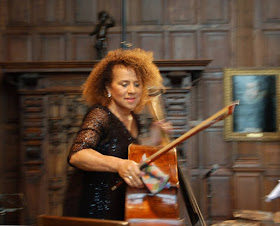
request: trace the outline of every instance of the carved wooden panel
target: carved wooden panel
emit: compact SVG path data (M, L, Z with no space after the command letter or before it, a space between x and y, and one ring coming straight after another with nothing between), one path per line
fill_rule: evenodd
M271 66L279 66L280 54L279 56L280 48L280 30L276 31L270 30L272 31L264 31L263 36L264 34L264 51L263 55L264 59L264 65Z
M221 127L219 128L214 128L206 129L203 133L202 131L203 141L204 141L201 145L201 152L202 156L200 156L201 162L202 160L203 167L208 168L212 168L213 164L218 164L220 168L224 168L231 167L231 162L232 150L231 143L225 142L224 143L223 131Z
M31 5L32 7L32 1L30 0L15 0L11 1L7 1L8 5L7 4L8 16L8 25L14 26L18 25L19 26L23 26L30 25L30 24L32 21L32 10Z
M169 38L170 42L169 49L170 54L169 55L171 59L196 59L198 54L197 47L197 36L195 32L181 32L175 31L177 32L170 32L170 36Z
M44 101L45 97L38 95L30 94L28 95L24 95L21 100L20 108L22 112L21 129L21 140L22 138L21 147L21 171L26 182L22 184L24 189L25 196L27 201L34 203L30 206L28 206L28 212L25 221L29 223L33 222L36 217L38 212L45 211L46 206L43 206L39 203L46 201L44 193L48 190L45 188L46 178L44 167L44 162L45 154L44 145L46 130L44 122L45 112L46 109L44 105ZM22 82L26 82L23 79ZM40 186L43 186L43 190Z
M279 161L280 163L280 151L279 153L280 148L280 144L278 143L266 143L262 145L261 146L262 154L262 158L264 166L269 169L279 170L280 168Z
M168 0L167 3L167 7L165 7L165 14L167 18L167 23L176 24L195 24L197 20L196 15L197 17L197 13L196 8L197 1L193 0Z
M256 32L256 41L254 42L255 58L255 66L279 66L279 45L280 47L279 40L279 34L280 30L279 23L280 22L278 10L280 6L280 1L270 0L266 2L258 0L254 2L256 6L255 15L256 13L254 20L255 24L254 24Z
M201 5L200 3L201 8L201 12L200 10L201 16L201 23L206 24L224 24L229 23L230 17L230 1L228 0L201 0Z
M275 0L267 0L266 2L259 0L257 0L257 4L261 5L260 6L261 14L261 19L263 23L278 23L280 22L279 7L279 1Z
M65 37L64 35L56 34L51 34L47 35L45 34L41 34L40 39L39 50L38 61L61 61L66 60L66 42Z
M188 167L191 169L195 169L199 168L200 164L200 154L199 147L200 139L201 137L199 133L197 136L194 136L190 138L186 141L186 149L187 151L185 155L186 155L186 159L188 164ZM194 172L195 171L192 171L192 175Z
M239 156L238 157L242 159L253 159L259 161L260 159L259 152L259 144L252 142L240 142L236 144L238 151Z
M72 5L72 9L73 15L71 16L73 19L75 24L90 24L94 25L98 23L98 18L97 13L98 15L97 6L97 1L93 0L86 0L80 1L78 0L74 0ZM69 4L69 1L66 2Z
M9 61L28 61L32 60L32 41L31 36L20 34L16 34L18 35L6 35L5 37L6 41L5 45L6 53L5 59Z
M212 176L212 177L209 181L211 188L212 192L208 193L212 194L212 198L207 200L208 202L208 216L210 214L212 218L216 218L214 217L221 218L230 219L232 216L233 194L232 196L232 183L230 175L226 175L228 176ZM209 212L210 209L210 213Z
M223 103L223 96L220 94L223 93L223 85L222 78L220 73L217 73L215 77L213 74L204 77L206 78L203 81L203 90L201 95L208 98L204 101L203 117L204 119L210 116L215 113L224 106Z
M154 51L155 59L181 59L202 58L210 57L215 59L214 64L209 65L212 68L220 68L232 63L228 53L234 51L232 44L227 39L233 38L234 33L228 33L232 26L232 18L235 14L229 13L232 8L232 1L201 1L187 0L165 1L161 0L151 1L138 1L127 1L127 5L126 9L127 15L127 33L131 34L127 41L132 44L133 49L138 47ZM1 15L3 21L7 20L7 26L3 31L4 34L9 31L13 32L17 31L18 35L26 35L26 24L33 28L28 31L32 40L32 44L30 47L31 56L20 60L29 61L38 61L91 60L93 56L91 49L92 45L86 41L83 45L76 45L70 39L77 34L89 34L98 22L97 15L101 10L106 10L116 19L116 26L108 30L108 43L109 49L120 48L121 24L121 1L112 0L100 1L102 0L68 1L63 0L55 1L48 1L44 0L32 1L25 0L26 4L17 4L17 0L10 0L5 6L4 2L1 6L7 10L7 17L5 14ZM15 55L10 50L4 47L4 60L15 61L19 58L7 58L8 55ZM210 33L216 33L212 40L205 38L205 33L208 38ZM77 57L76 54L83 51L85 55ZM215 25L211 29L204 24ZM85 48L86 44L89 48L84 51L79 48ZM9 35L3 41L9 42ZM44 47L44 41L49 48ZM220 41L213 41L219 38L220 36Z
M1 88L0 93L0 100L1 106L6 106L1 108L0 112L1 132L0 131L1 139L1 143L0 141L2 151L0 157L0 170L1 176L0 178L2 186L0 186L0 191L2 194L9 193L18 193L18 184L14 182L19 181L19 170L20 166L19 155L19 146L18 142L19 138L19 127L17 119L18 115L17 112L18 112L17 108L18 104L16 91L15 87L11 85L5 84L5 86ZM4 77L3 73L0 73L0 80L4 81Z
M245 209L250 210L261 209L261 203L263 199L262 193L261 192L260 181L259 179L260 175L259 173L247 172L237 172L234 176L234 205L234 209Z
M152 1L146 0L137 0L138 7L138 11L136 15L138 16L138 24L162 24L163 22L163 1L161 0L156 0Z
M223 68L229 65L230 65L230 55L231 51L230 38L230 33L227 31L203 31L202 34L202 48L201 54L202 58L207 58L214 59L209 67L218 68Z
M237 6L240 10L237 11L236 27L238 28L236 32L237 38L236 36L237 60L237 66L242 67L248 67L253 66L254 62L254 56L253 52L254 50L253 41L254 37L253 34L254 30L253 32L254 21L253 23L254 2L253 0L249 0L243 1L238 0L236 4L237 4Z
M114 32L116 33L112 33L108 34L107 39L107 47L108 51L120 48L121 46L121 36L120 32ZM132 43L131 39L131 35L130 33L126 33L126 43L129 44L127 43Z
M70 146L72 141L69 137L70 135L72 139L73 130L77 124L81 123L82 118L86 111L86 108L81 97L80 93L76 94L64 94L54 93L48 96L48 135L48 158L46 163L48 166L48 179L49 187L48 191L49 195L49 205L48 212L52 215L61 215L63 206L63 201L66 183L66 177L68 165L66 160Z
M72 51L72 54L69 54L73 57L72 58L71 60L76 61L82 61L90 59L95 59L96 57L95 39L94 39L87 34L74 34L72 37L72 43L71 47Z
M15 181L18 181L18 175L17 170L18 172L20 163L18 158L15 158L15 156L18 156L18 147L17 142L19 138L18 131L18 127L16 126L10 126L10 128L6 128L6 129L5 133L2 133L2 138L6 137L4 146L3 147L5 151L2 155L0 159L1 161L1 169L2 167L1 174L2 184L1 189L1 193L18 193L18 188L15 184Z
M34 14L34 23L40 25L50 24L57 25L61 24L60 25L64 23L66 19L66 9L67 0L37 0L36 2L35 0L33 7L32 7Z
M163 37L162 33L158 33L152 32L154 33L139 33L138 36L138 44L139 48L141 48L145 50L152 51L154 52L154 58L157 59L164 59L164 44Z

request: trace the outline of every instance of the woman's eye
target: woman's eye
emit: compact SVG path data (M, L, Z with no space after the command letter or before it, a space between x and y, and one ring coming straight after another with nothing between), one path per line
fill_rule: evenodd
M128 83L123 83L121 84L123 87L127 87L128 85Z
M138 83L134 83L135 88L136 87L139 87L141 85Z

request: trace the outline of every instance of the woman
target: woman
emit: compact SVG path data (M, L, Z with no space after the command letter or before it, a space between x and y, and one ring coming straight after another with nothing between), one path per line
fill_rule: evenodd
M82 197L80 197L79 217L85 217L105 219L124 220L125 185L112 192L110 188L123 179L129 187L142 188L143 184L140 178L141 174L136 162L128 160L128 145L132 143L139 143L138 138L140 130L139 120L137 115L144 106L148 98L148 87L162 87L162 78L158 69L153 62L152 54L139 49L132 50L117 50L109 52L106 57L95 66L83 87L83 96L88 104L91 108L85 116L80 129L71 148L68 158L68 163L81 171L83 176L83 186ZM158 122L157 126L163 129L169 128L171 124L163 122Z

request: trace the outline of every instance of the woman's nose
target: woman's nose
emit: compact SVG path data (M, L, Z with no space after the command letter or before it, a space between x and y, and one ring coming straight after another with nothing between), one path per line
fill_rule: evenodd
M128 92L130 93L134 93L135 92L135 88L133 84L130 84L128 88Z

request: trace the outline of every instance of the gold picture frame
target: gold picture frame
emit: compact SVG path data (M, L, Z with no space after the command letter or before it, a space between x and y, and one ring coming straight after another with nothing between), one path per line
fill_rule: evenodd
M236 106L233 114L225 119L225 141L279 141L280 139L280 68L274 69L241 69L226 68L224 71L224 92L225 104L226 106L234 101L240 100L239 105Z

